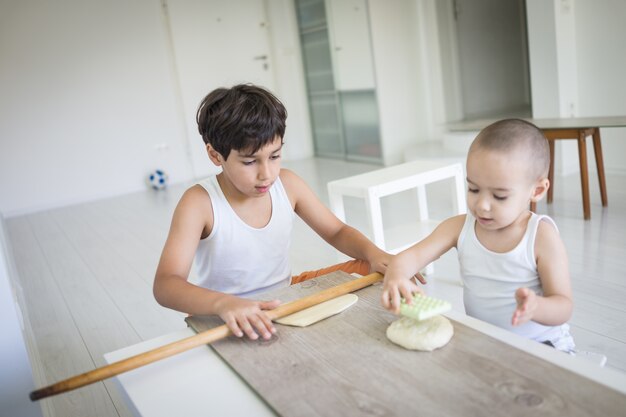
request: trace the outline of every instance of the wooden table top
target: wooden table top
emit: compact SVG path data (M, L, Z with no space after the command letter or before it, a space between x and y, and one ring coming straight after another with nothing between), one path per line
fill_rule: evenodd
M602 117L584 117L562 118L521 118L532 123L541 129L549 130L552 129L573 129L619 127L626 127L626 116L606 116ZM464 121L447 124L446 127L451 131L479 131L500 119L481 119L469 121Z
M232 337L212 344L215 350L278 414L286 416L366 415L475 416L494 415L511 416L532 415L602 416L623 415L626 408L626 395L497 340L456 321L452 321L455 333L448 345L431 353L406 350L388 341L385 335L386 328L396 317L384 310L379 303L380 287L374 286L358 291L359 302L344 312L305 328L296 328L278 325L278 336L268 341L253 341ZM338 272L267 294L266 299L277 297L284 303L352 279L349 275ZM197 316L186 319L197 332L222 324L218 318Z

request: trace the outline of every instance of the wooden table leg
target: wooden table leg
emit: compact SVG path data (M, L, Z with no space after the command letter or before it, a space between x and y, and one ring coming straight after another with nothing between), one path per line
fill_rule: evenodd
M600 128L595 128L593 132L593 141L596 164L600 189L602 205L604 206L608 206L608 200L605 177L603 161L603 157L601 143Z
M548 140L550 153L550 161L548 177L549 182L549 186L547 194L547 203L549 204L553 202L554 180L554 171L555 149L555 140Z
M583 203L584 219L586 220L590 219L590 208L589 189L588 172L586 148L586 137L587 133L588 133L586 129L580 129L578 136L578 147L580 167L581 184L582 192Z

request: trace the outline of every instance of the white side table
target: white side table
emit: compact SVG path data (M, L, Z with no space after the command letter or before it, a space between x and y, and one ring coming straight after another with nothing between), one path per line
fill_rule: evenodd
M347 196L365 199L368 219L373 235L373 242L382 249L392 253L398 253L426 236L418 236L417 240L399 247L387 247L385 240L380 198L415 188L417 192L420 224L429 222L428 208L425 185L450 178L454 179L452 198L454 202L454 212L460 214L466 213L465 189L465 181L463 177L463 166L459 163L452 163L445 161L421 160L413 161L329 182L328 187L330 207L336 216L345 222L346 218L343 197ZM431 274L433 270L432 264L426 268L426 274Z

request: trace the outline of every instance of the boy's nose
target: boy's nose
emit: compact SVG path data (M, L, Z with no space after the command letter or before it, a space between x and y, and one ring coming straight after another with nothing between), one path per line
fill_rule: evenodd
M266 179L270 177L270 168L268 164L262 163L258 165L258 171L257 175L259 179Z

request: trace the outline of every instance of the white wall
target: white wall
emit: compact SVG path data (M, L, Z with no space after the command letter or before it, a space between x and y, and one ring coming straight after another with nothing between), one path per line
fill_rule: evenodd
M578 102L579 116L601 116L626 115L626 24L626 0L603 0L597 1L575 0L576 51ZM609 172L618 172L626 175L626 128L601 129L605 169Z
M370 26L379 111L383 159L385 165L401 163L403 151L428 134L419 128L428 125L428 117L419 107L420 99L428 96L420 86L422 74L419 69L418 30L415 23L416 9L416 2L409 0L394 0L386 2L369 0Z
M576 48L573 6L569 0L561 1L527 0L529 59L531 78L532 109L533 117L542 118L577 117L576 70L575 54ZM577 147L574 141L558 141L556 145L555 160L555 172L559 175L564 175L576 172L578 165Z
M582 0L527 0L533 116L541 118L626 115L626 78L623 70L626 66L626 28L622 25L626 15L626 2L618 0L601 0L593 2ZM601 130L605 168L606 172L626 173L626 162L623 157L626 153L626 128L607 128ZM558 141L555 162L557 174L565 175L579 171L578 154L575 141ZM588 140L588 159L590 173L596 170L591 140Z
M156 166L166 169L172 182L191 180L193 175L189 161L185 116L177 89L178 82L160 0L58 0L0 1L0 174L0 212L11 215L144 189L144 175ZM622 25L626 12L626 2L619 0L552 0L528 0L533 103L536 115L562 110L564 98L574 98L577 116L626 114L626 80L622 73L626 65L626 28ZM386 2L369 0L376 82L380 93L379 97L384 159L387 165L401 161L403 150L419 142L437 139L445 100L438 75L451 57L438 57L437 18L433 10L438 0L393 0ZM273 47L276 89L289 111L285 156L287 160L312 156L312 145L293 5L290 0L266 1ZM606 171L626 172L624 129L603 129ZM557 30L574 31L574 49L559 57L556 48ZM555 13L564 8L574 10L567 26L555 27ZM569 71L559 79L557 58L575 63L576 75ZM576 169L576 150L564 159ZM542 79L536 68L547 70Z
M440 122L463 120L463 107L461 79L459 64L459 55L457 41L456 25L454 19L450 18L454 15L454 3L450 0L439 1L435 3L436 11L436 20L437 28L436 35L438 39L437 43L439 47L440 72L442 80L445 80L441 84L441 99L444 105L444 117Z
M557 50L554 5L551 1L537 0L527 0L527 6L529 57L529 62L531 77L531 90L533 117L548 118L560 116L559 99L559 91L557 57Z
M194 79L180 79L177 69L224 58L197 53L186 58L184 62L175 61L169 24L159 0L63 0L52 2L45 0L0 1L0 151L0 210L8 216L116 195L145 189L145 174L158 167L166 170L172 183L192 180L195 175L191 158L197 154L206 158L201 139L193 122L187 126L186 121L194 118L199 99L184 107L179 86ZM287 106L289 114L284 158L294 159L312 156L313 151L294 10L291 0L273 0L265 3L273 24L270 28L274 59L272 66L277 79L275 90ZM210 74L201 74L212 87L224 85L224 80L211 79ZM211 89L206 87L196 94L202 98ZM214 37L207 42L223 42Z
M267 15L270 25L271 45L273 49L275 85L275 91L288 110L287 128L285 135L285 145L282 156L286 160L294 160L313 157L314 152L305 81L295 7L292 0L267 0Z
M104 2L96 0L67 0L52 2L45 0L0 2L0 161L0 210L9 215L139 190L145 187L144 180L146 173L157 167L165 169L174 183L190 177L175 106L173 79L168 62L160 5L157 0L113 0Z

